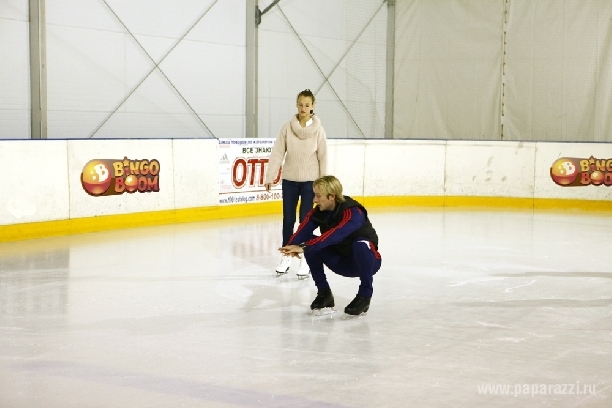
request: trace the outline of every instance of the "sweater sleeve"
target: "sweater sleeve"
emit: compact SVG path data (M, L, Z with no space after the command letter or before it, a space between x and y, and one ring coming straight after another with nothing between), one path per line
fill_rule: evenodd
M319 177L327 175L327 164L328 160L327 153L327 141L326 134L323 128L321 126L318 137L317 152L317 156L319 164Z
M285 157L286 151L286 145L287 123L281 129L279 134L276 139L271 152L264 180L264 184L274 183L273 182L276 177Z

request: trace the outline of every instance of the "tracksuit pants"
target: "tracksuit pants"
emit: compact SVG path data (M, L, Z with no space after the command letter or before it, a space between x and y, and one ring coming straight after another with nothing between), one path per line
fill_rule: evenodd
M324 269L324 264L333 272L342 276L349 277L359 277L361 282L359 287L358 294L368 298L372 297L373 289L373 277L381 266L381 257L372 243L362 238L355 238L352 243L352 253L348 256L340 253L332 246L324 248L318 251L307 248L304 255L310 269L312 277L318 290L324 290L329 288Z

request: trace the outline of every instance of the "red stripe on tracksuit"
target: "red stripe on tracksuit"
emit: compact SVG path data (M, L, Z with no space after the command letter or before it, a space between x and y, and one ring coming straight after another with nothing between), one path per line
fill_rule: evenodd
M305 243L309 246L314 245L320 242L324 242L327 238L337 230L341 228L349 222L352 216L350 208L344 211L343 217L340 223L320 236L310 240Z
M381 255L380 254L377 250L373 243L371 241L367 241L369 242L369 246L372 251L373 252L376 259L381 259Z
M303 221L301 222L296 231L290 238L287 245L291 245L294 237L303 229L305 225L309 222L312 215L316 209L316 207L313 207L313 209L309 211Z

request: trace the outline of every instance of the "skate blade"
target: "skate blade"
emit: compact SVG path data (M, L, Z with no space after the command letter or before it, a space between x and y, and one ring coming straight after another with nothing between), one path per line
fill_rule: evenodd
M309 278L310 274L303 275L297 274L297 276L298 280L302 280L307 279Z
M277 274L276 277L280 277L286 275L288 273L289 269L285 270L287 271L282 272L276 271Z
M367 312L362 312L361 314L357 315L348 314L346 311L342 317L343 320L349 320L356 319L367 316Z
M319 316L330 315L336 313L336 309L332 307L333 308L314 309L312 309L312 315L315 316Z
M345 318L349 319L353 318L357 318L362 316L366 316L369 309L369 305L364 311L359 314L351 314L346 312L346 309L344 314Z

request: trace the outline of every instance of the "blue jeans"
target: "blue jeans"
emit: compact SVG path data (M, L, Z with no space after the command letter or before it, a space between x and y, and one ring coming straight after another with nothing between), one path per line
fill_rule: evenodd
M314 198L313 181L299 182L291 181L283 179L282 182L283 206L283 213L282 246L286 245L293 234L296 220L296 214L298 199L300 199L299 221L302 222L308 213L313 207Z

